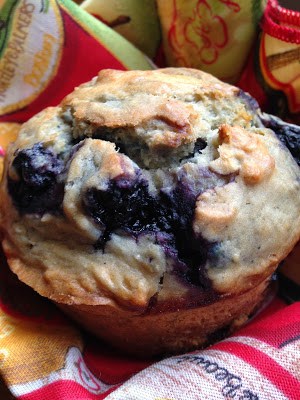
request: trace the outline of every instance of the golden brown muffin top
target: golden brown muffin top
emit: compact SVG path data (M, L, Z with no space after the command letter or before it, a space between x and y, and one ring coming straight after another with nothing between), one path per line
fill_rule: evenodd
M202 304L213 301L219 296L227 296L248 290L271 274L277 264L290 250L300 236L300 171L294 160L272 131L264 128L257 115L253 100L243 92L205 73L196 70L167 68L153 71L125 71L104 70L90 82L82 85L64 99L60 106L46 109L24 124L16 141L8 152L5 177L1 186L1 224L4 235L3 244L11 267L21 279L43 295L61 302L83 304L115 303L127 307L147 308L152 304L187 302Z

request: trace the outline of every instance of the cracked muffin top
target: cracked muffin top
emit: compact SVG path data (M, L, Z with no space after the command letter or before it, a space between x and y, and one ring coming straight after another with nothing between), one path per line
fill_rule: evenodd
M222 297L244 292L258 284L275 270L277 265L290 251L300 236L300 169L289 152L270 129L265 128L258 114L255 100L240 90L198 70L168 68L154 71L129 71L103 70L91 81L78 87L57 107L47 108L24 124L15 143L9 148L1 191L1 224L4 248L11 268L21 279L41 294L59 302L70 304L114 304L134 310L161 311L165 308L192 307L211 303Z

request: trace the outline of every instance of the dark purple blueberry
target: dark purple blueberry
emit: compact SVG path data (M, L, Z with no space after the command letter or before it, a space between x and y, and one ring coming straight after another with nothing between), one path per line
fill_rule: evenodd
M98 247L102 247L109 238L111 232L121 229L134 235L147 231L154 232L160 230L166 231L170 229L167 221L161 211L157 200L149 194L147 182L142 179L137 178L133 180L122 178L118 180L112 180L106 190L101 190L93 188L88 189L83 198L83 205L88 214L98 223L105 227L105 231L103 235L99 240Z
M216 257L212 249L217 245L194 235L192 227L196 199L198 195L208 184L201 185L201 182L190 184L183 174L178 174L178 182L173 188L161 190L160 194L155 197L150 194L147 181L137 174L134 179L124 178L112 180L105 191L90 187L83 197L83 206L87 213L100 225L104 228L104 232L96 244L96 248L104 250L106 241L110 239L111 233L120 230L135 237L147 233L153 234L157 243L164 248L166 256L171 259L175 274L205 291L211 290L211 283L207 277L204 267L209 256ZM216 185L211 173L207 180L211 179L211 184ZM205 171L199 171L199 176L204 179Z
M194 154L199 153L207 147L207 143L204 139L200 138L198 138L195 143L194 150Z
M84 144L85 142L85 140L80 140L75 143L74 142L70 152L68 156L68 162L70 162L72 160L75 155L80 149Z
M193 151L186 156L181 159L180 161L186 160L190 158L193 158L197 153L200 154L201 154L202 150L206 149L207 143L204 139L200 138L198 138L195 143Z
M171 226L169 233L174 238L164 245L167 255L174 260L174 272L183 277L191 283L196 285L206 291L211 290L211 283L207 276L205 269L205 265L210 256L214 254L212 250L217 244L209 241L200 236L195 236L192 228L194 216L195 205L197 196L205 189L207 183L202 185L200 181L196 182L192 185L188 182L179 174L179 180L175 188L169 191L161 191L160 198L160 202L162 211ZM199 171L199 176L204 179L205 175L205 171ZM211 184L215 185L214 180L211 178Z
M43 143L38 143L31 148L22 150L17 153L12 165L18 175L17 179L8 178L8 190L12 198L15 205L21 214L32 213L42 214L46 212L57 212L61 204L63 197L64 184L58 180L64 168L64 162L56 156L54 152L49 149L43 147Z
M215 244L210 242L199 236L195 237L192 227L194 216L194 212L197 193L193 192L190 187L179 183L173 191L169 195L164 194L162 203L171 225L174 239L174 247L176 254L171 255L174 251L171 246L168 250L169 256L175 260L175 273L185 277L187 281L196 285L204 290L211 290L211 283L206 274L204 267Z
M210 250L215 244L208 241L201 237L195 238L192 233L188 239L185 231L177 231L173 239L168 243L164 244L163 248L167 257L172 260L173 268L173 273L193 285L195 285L203 291L208 292L212 290L211 282L206 273L205 265L209 257Z
M191 224L193 216L195 203L196 200L195 195L190 189L190 188L182 184L178 184L175 188L170 191L164 191L162 190L160 195L161 199L161 203L165 214L172 224L173 229L184 229Z
M276 134L280 140L288 149L300 167L300 126L295 125L287 123L283 121L279 118L268 114L262 113L260 117L264 126L273 130Z

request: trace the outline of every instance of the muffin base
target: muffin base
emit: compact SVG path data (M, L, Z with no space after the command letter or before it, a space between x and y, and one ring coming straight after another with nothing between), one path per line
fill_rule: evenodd
M189 309L181 309L177 311L137 315L132 312L109 305L69 305L58 303L56 305L88 331L112 345L117 349L128 354L139 357L151 357L155 356L181 353L208 346L230 334L245 323L266 297L269 278L247 292L222 299L210 305Z

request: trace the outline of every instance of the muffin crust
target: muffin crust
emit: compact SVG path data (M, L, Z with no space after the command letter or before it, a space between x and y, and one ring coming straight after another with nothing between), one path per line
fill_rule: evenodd
M93 315L94 306L99 316L114 308L119 313L143 316L148 313L166 318L175 311L187 313L198 308L215 307L222 314L222 303L241 299L239 307L233 307L231 323L243 314L248 315L262 297L268 280L278 264L291 250L300 237L300 169L288 151L271 130L264 127L251 99L237 88L221 82L207 74L197 70L168 68L154 71L124 71L104 70L91 81L77 88L57 107L46 109L24 124L15 143L10 147L6 160L4 178L1 185L0 223L3 234L3 245L10 267L21 279L41 294L72 310L87 307ZM225 323L221 318L214 328ZM203 337L197 344L205 343Z

